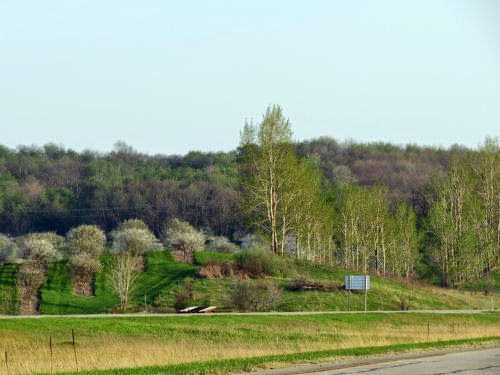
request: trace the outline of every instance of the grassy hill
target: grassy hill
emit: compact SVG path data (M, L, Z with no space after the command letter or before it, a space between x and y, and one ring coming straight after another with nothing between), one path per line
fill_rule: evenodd
M169 250L146 253L146 270L141 272L136 286L131 297L131 311L176 312L174 307L177 296L185 284L189 284L193 292L192 298L189 302L196 305L217 305L219 311L233 311L228 295L237 281L227 278L212 279L200 278L197 273L203 263L211 259L226 263L233 259L233 255L206 251L197 253L193 265L174 260ZM367 310L401 310L401 303L408 304L410 310L445 309L491 309L492 305L500 306L499 296L486 296L479 292L450 290L422 285L408 284L371 275L371 288L368 293ZM110 255L101 257L104 264L103 270L97 274L94 285L95 297L81 297L73 294L67 260L58 261L49 266L46 282L41 289L40 314L76 314L109 313L115 312L120 301L113 292L108 279ZM297 277L328 285L342 286L347 271L302 260L287 259L287 267L290 271L288 277L266 277L266 281L276 283L282 289L282 297L273 310L280 311L338 311L347 310L347 292L342 290L328 291L294 291L291 286ZM2 265L0 269L0 313L8 314L16 311L17 305L12 302L16 298L15 277L17 265ZM362 293L351 293L351 310L364 310L364 297ZM248 283L257 283L260 281L251 279Z

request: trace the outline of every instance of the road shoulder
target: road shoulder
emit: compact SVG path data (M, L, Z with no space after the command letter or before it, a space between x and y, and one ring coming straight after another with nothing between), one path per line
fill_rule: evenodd
M323 371L337 370L361 366L370 365L393 362L401 360L407 360L441 356L453 353L470 352L486 350L491 349L500 348L500 345L478 345L471 347L464 347L441 349L420 351L416 352L398 353L372 356L360 358L352 358L329 361L322 361L299 364L293 366L272 368L250 372L238 373L233 375L289 375L304 374Z

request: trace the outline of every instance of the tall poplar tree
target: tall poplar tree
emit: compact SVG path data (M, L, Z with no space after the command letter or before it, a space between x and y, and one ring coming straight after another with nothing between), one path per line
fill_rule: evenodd
M293 218L291 206L299 195L294 181L298 163L292 140L292 133L289 120L284 117L281 106L275 105L267 108L261 123L257 125L246 123L241 133L240 152L240 162L246 212L252 223L270 236L272 252L284 254L284 243L286 234L291 229Z

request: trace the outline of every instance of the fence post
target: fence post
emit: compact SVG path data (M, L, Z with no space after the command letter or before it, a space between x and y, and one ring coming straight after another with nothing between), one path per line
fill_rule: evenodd
M72 340L74 352L75 362L77 371L79 371L78 364L77 354L76 349L76 344L75 340L74 329L72 329Z

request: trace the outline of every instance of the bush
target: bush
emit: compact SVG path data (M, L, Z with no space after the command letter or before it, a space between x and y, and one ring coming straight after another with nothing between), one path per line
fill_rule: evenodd
M244 280L236 283L230 293L230 302L234 309L240 311L266 311L275 307L281 299L282 295L282 291L276 283L272 282L267 282L263 280L256 281Z
M401 297L399 300L399 304L400 308L402 311L406 311L410 309L410 300L404 297Z
M157 240L153 233L147 228L146 229L136 226L125 226L124 229L113 231L113 243L111 251L113 253L123 252L135 256L142 255L151 248L154 247Z
M0 263L21 263L21 254L19 246L16 243L9 235L0 234Z
M178 251L182 253L186 262L192 262L192 257L195 251L204 249L205 239L206 237L203 231L195 229L188 223L175 218L169 221L163 233L163 238L166 246Z
M208 260L210 261L205 262L198 272L198 275L205 278L212 279L221 278L224 276L222 272L222 264L214 260Z
M28 260L21 265L18 272L18 285L26 290L30 294L36 293L39 287L45 282L46 278L46 274L44 266L37 262L32 260Z
M185 280L179 292L176 296L176 300L174 306L177 312L187 307L191 306L194 298L194 288L192 283L190 279L186 279L188 280Z
M80 254L84 254L94 258L98 257L103 253L106 237L103 231L98 227L94 225L81 225L70 230L67 235L67 243L70 252L70 256L75 256Z
M40 233L34 233L22 237L18 239L18 242L21 250L22 256L24 260L34 262L40 264L40 266L46 266L59 255L56 247L52 241L48 238L47 238Z
M212 237L208 244L208 248L213 251L227 253L233 253L237 251L238 251L239 247L235 244L229 241L226 237L222 236Z
M279 277L286 277L289 273L291 269L291 263L287 261L287 259L276 255L271 252L270 251L260 247L254 247L248 249L242 250L236 253L235 257L235 261L239 268L240 269L251 277L260 277L265 275Z

